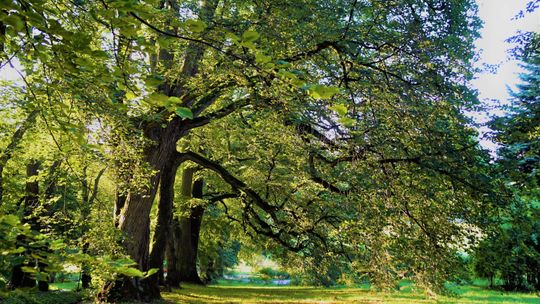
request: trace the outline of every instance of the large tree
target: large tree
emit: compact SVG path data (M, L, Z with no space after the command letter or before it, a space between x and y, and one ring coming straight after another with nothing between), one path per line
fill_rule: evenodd
M25 67L34 74L26 82L35 84L31 98L49 115L75 133L82 125L72 122L83 116L101 144L105 144L119 183L116 224L125 236L122 246L143 271L149 268L150 212L160 183L165 199L163 209L172 203L174 193L169 192L180 163L190 161L216 174L226 185L224 192L238 193L243 204L240 220L253 232L270 237L283 247L311 255L318 247L350 259L351 255L383 264L396 254L417 247L407 257L407 263L423 281L441 280L434 260L452 254L452 244L466 233L461 221L472 219L480 208L482 187L488 182L483 173L481 153L461 111L477 100L467 86L473 54L471 50L479 26L474 1L442 1L414 0L392 1L217 1L2 1L1 19L3 35L4 61L25 53ZM268 126L273 126L291 137L286 147L264 142L253 146L266 162L248 164L255 169L252 177L241 172L238 162L224 163L219 154L217 137L208 148L177 144L190 133L208 133L217 122L224 122L225 130L241 123L251 139L277 136ZM108 284L102 298L149 299L160 297L156 280L124 279ZM295 167L275 174L272 167L281 162ZM291 175L297 177L296 183L281 187ZM159 265L163 255L156 253L153 265ZM328 235L318 225L333 227ZM339 234L350 236L344 245ZM171 216L163 215L165 228ZM393 267L389 273L399 274L401 270ZM336 216L331 210L343 211ZM421 262L429 255L429 263Z

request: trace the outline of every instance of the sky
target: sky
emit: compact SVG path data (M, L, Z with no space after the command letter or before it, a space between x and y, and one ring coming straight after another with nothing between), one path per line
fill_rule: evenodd
M480 99L486 106L496 106L498 102L503 104L509 100L509 89L513 89L519 81L518 74L524 70L519 67L519 60L509 60L508 50L513 46L504 40L516 34L518 30L525 31L540 31L540 8L520 19L513 18L521 11L525 9L526 5L530 0L476 0L479 7L479 17L484 21L484 26L481 32L481 38L476 41L475 46L481 51L480 60L476 63L480 68L483 64L500 65L495 74L486 72L477 74L476 79L472 81L472 86L478 90ZM501 114L501 111L494 110L484 113L477 113L472 116L480 123L486 122L490 115ZM496 145L485 139L480 141L484 147L492 151L496 150ZM485 127L480 127L480 134L490 131Z
M481 51L480 60L476 63L480 68L484 64L499 65L496 73L480 72L472 82L472 86L478 90L480 100L489 107L498 104L494 100L504 103L509 99L509 88L514 88L519 81L518 74L523 71L519 66L519 62L515 60L509 60L507 51L513 46L504 41L516 34L518 30L527 31L540 31L540 8L532 13L526 14L524 18L514 19L520 10L524 10L529 0L476 0L479 7L479 17L484 21L484 26L481 32L481 38L476 41L476 48ZM501 114L500 111L493 110L488 112L472 114L477 122L484 123L494 114ZM0 79L18 79L19 77L13 70L4 68L0 73ZM480 141L484 147L494 152L496 145L488 140L484 139ZM481 135L489 131L486 127L480 127Z

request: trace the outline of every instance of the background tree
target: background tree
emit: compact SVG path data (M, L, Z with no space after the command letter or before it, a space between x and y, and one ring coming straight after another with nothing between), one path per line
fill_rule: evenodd
M506 115L492 119L491 126L495 132L494 139L501 145L498 151L497 167L501 176L514 192L515 198L508 206L504 213L496 221L499 226L482 244L477 253L477 263L476 267L479 272L490 277L499 276L503 281L503 287L508 290L539 290L540 250L538 237L540 230L540 194L539 190L540 174L540 140L538 127L540 122L540 80L538 76L540 71L539 37L537 33L529 33L522 36L528 38L515 50L524 63L525 73L521 74L522 83L517 85L517 91L513 91L510 105L505 108Z

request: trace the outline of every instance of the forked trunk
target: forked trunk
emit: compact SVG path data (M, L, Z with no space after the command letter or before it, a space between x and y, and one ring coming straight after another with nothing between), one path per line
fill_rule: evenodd
M150 130L149 133L157 134L158 144L146 149L146 160L156 172L150 179L146 189L130 189L118 217L118 227L126 237L123 245L130 257L136 262L139 269L143 271L148 271L150 224L150 212L157 190L162 171L166 166L174 161L175 157L177 140L182 136L179 134L181 119L175 119L164 129ZM160 298L159 288L156 281L145 279L123 277L113 282L107 282L98 296L98 300L103 301L135 300L140 301L149 301Z

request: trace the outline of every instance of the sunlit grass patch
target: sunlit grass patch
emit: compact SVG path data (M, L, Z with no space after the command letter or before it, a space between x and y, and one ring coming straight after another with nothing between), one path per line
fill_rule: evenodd
M205 287L185 284L182 289L163 294L164 299L171 303L390 303L453 303L457 304L466 303L476 304L485 303L540 303L540 297L534 294L520 293L504 293L477 286L456 286L452 288L458 296L454 297L440 296L436 298L430 298L423 294L413 292L409 289L395 292L379 292L367 290L363 288L329 288L307 287L280 287L239 285L235 286L209 286Z

